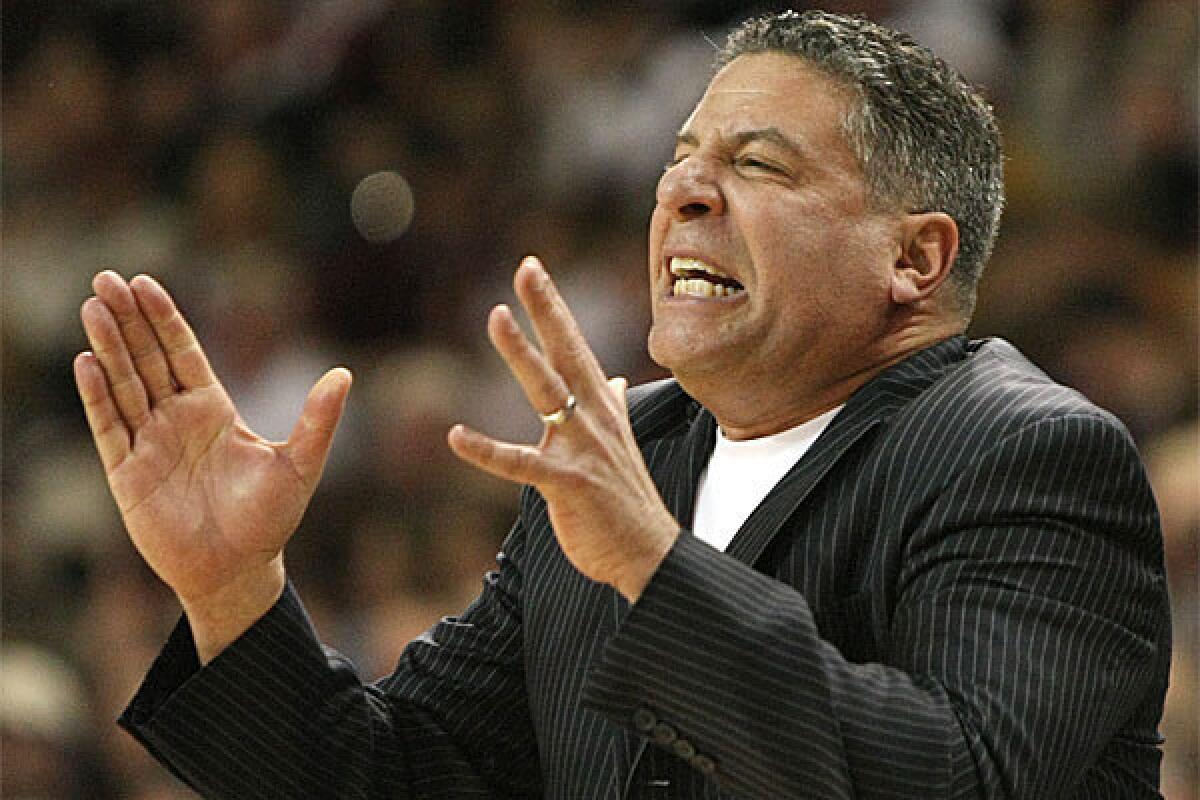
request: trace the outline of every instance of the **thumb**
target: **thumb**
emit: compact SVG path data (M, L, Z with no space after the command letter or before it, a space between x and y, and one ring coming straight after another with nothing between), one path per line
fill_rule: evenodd
M627 398L626 392L628 385L627 379L620 376L607 379L607 384L618 403L618 407L624 414L628 415Z
M305 483L313 487L319 478L331 446L335 430L342 416L352 379L350 371L342 366L327 372L320 378L309 392L300 415L283 447L283 451Z

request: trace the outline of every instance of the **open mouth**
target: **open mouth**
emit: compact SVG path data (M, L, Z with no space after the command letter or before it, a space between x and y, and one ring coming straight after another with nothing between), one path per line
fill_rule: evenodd
M671 257L669 268L674 279L672 295L677 296L716 297L733 296L745 292L744 287L738 282L714 267L698 259L683 257Z

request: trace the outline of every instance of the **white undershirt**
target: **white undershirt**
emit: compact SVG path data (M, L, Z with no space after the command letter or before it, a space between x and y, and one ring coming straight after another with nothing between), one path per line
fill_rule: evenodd
M718 427L716 443L706 468L699 478L693 524L693 534L719 550L725 550L741 526L772 489L809 449L841 408L840 406L794 428L772 435L741 441L727 439Z

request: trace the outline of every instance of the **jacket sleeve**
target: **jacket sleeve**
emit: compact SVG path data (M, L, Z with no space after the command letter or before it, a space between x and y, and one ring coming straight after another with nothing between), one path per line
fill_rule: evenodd
M444 619L406 648L394 673L373 685L363 685L348 660L320 644L294 589L289 585L278 604L207 666L200 668L186 619L182 619L119 723L175 774L207 798L529 797L541 794L537 750L525 694L520 607L521 577L517 562L523 534L518 523L498 558L498 569L485 577L483 593L460 617Z
M1124 430L1104 415L1080 414L1034 423L1003 438L919 508L912 519L896 520L894 534L904 542L884 654L877 663L853 663L822 637L803 595L687 535L681 536L593 669L584 702L611 719L670 746L739 798L1065 798L1161 676L1169 626L1157 515L1137 456ZM1131 775L1107 797L1157 796L1152 784Z

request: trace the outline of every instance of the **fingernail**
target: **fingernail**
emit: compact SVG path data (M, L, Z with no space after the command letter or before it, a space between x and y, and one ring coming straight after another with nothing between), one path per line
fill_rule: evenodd
M512 316L511 311L506 304L501 303L494 306L489 314L488 320L489 324L495 323L505 328L511 328L512 322Z
M522 266L535 272L534 286L539 289L544 288L548 280L548 277L544 267L536 256L531 255L522 260Z

